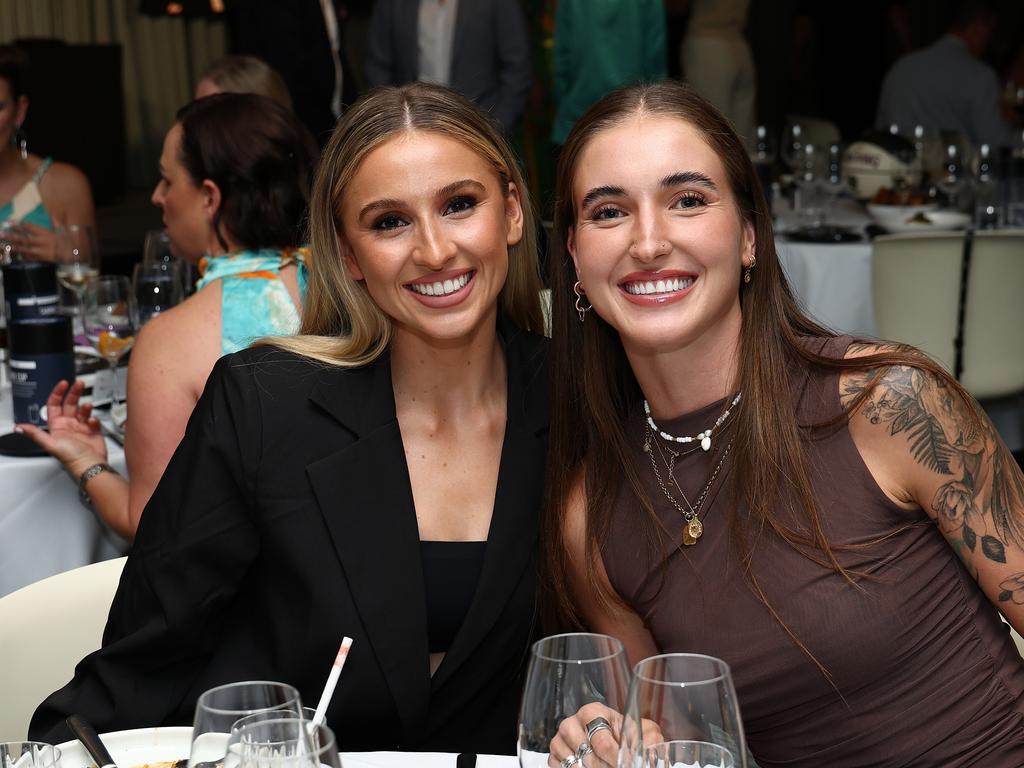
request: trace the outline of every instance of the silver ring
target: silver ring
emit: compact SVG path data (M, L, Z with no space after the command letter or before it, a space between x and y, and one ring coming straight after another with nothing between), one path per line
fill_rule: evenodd
M598 731L605 730L612 731L610 723L604 717L598 717L593 719L586 724L586 729L588 742L592 740L594 736Z
M575 754L570 754L561 760L559 764L560 768L572 768L579 760Z
M593 753L593 749L588 740L581 743L574 754L578 761L582 764L584 756Z

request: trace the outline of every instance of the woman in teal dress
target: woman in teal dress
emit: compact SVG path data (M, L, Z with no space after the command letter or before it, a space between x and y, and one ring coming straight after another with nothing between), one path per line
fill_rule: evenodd
M201 277L193 297L147 322L138 336L129 366L125 449L130 482L105 466L106 450L99 426L88 405L78 404L83 385L60 383L49 399L49 433L25 424L18 427L61 461L100 516L120 535L132 540L142 512L178 442L216 360L264 336L287 335L298 331L308 251L300 246L316 147L313 138L291 113L265 97L248 94L220 94L192 102L181 110L165 140L153 202L160 208L174 254L199 266Z
M57 226L71 224L94 226L94 209L89 182L81 171L71 165L53 162L52 158L41 158L29 152L26 138L21 126L27 114L29 100L26 91L26 65L24 55L13 46L0 46L0 226L4 229L3 238L13 252L24 258L53 261L55 250L55 230Z

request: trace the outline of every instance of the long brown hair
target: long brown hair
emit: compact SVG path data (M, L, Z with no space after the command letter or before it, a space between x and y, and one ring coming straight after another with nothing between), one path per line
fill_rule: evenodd
M791 398L779 396L780 383L789 380L795 368L866 370L891 365L913 365L948 380L942 369L908 348L847 360L815 355L806 337L825 339L834 335L807 317L796 304L776 254L770 213L756 172L738 136L721 113L687 86L668 81L619 89L596 103L571 130L559 158L551 258L552 319L551 416L543 541L547 613L548 620L581 624L573 605L563 541L563 523L571 488L582 478L585 487L587 580L605 605L617 599L600 586L595 564L609 529L612 506L623 481L628 485L646 513L638 516L638 530L653 551L662 536L650 501L640 481L622 416L637 407L642 396L616 331L593 311L582 324L577 320L572 287L577 277L566 247L568 229L576 224L577 203L571 189L582 152L597 134L639 113L679 119L695 128L722 162L742 219L754 228L756 264L753 281L740 284L741 321L739 381L744 395L732 427L744 438L733 443L732 508L728 514L729 532L748 582L790 637L806 652L766 599L750 566L755 537L765 531L778 535L808 558L854 582L856 577L840 565L825 535L808 476L803 448L808 430L798 423ZM782 522L793 517L780 512L779 502L793 498L800 529ZM749 507L749 523L741 525L735 510L740 499ZM867 387L850 409L856 408L871 391Z
M521 329L543 333L535 220L529 194L513 152L496 127L480 109L459 94L439 86L417 83L399 87L382 87L373 90L356 102L339 122L323 152L314 180L310 211L310 236L313 255L300 336L273 338L272 344L332 365L357 366L371 362L387 348L391 338L391 322L370 296L364 283L355 281L343 264L340 241L345 235L340 216L342 199L362 160L373 150L398 133L415 130L434 132L460 141L489 163L499 177L504 195L513 183L518 190L523 214L522 240L509 248L509 270L499 298L499 308Z

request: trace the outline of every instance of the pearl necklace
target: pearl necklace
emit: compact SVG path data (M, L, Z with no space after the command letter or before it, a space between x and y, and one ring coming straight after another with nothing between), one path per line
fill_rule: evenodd
M674 436L660 429L653 419L648 401L644 399L643 404L647 422L651 430L667 441L681 443L700 442L700 446L705 452L710 450L712 443L711 439L714 431L719 428L730 415L732 410L739 402L741 398L741 392L738 392L729 407L721 414L712 427L701 432L694 436Z

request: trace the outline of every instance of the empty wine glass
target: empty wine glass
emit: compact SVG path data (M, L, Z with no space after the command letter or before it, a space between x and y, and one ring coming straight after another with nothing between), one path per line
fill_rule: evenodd
M798 174L803 161L804 147L803 129L799 123L787 123L784 130L780 150L780 158L793 175Z
M335 737L332 730L325 725L314 725L304 718L292 716L269 720L257 714L255 721L252 715L236 725L233 736L236 740L229 748L224 768L232 768L233 754L237 748L237 768L341 768L341 762Z
M59 227L55 233L55 250L56 273L59 283L74 296L75 305L72 311L73 316L81 316L82 303L86 285L89 280L100 274L100 263L99 250L94 231L90 226L73 224Z
M826 197L825 209L823 215L823 220L827 221L834 216L834 212L838 199L846 192L848 185L842 171L842 146L837 143L833 143L828 146L825 158L825 166L820 179L820 186Z
M88 279L83 298L83 322L86 337L110 366L111 376L114 382L111 395L111 411L113 416L120 407L117 397L116 370L118 363L133 346L138 327L138 314L135 300L128 279L123 276L99 276Z
M0 743L0 765L4 768L55 768L59 767L61 753L58 748L41 742L22 741L24 742L10 742Z
M181 266L177 261L166 264L151 264L141 263L134 265L132 282L134 293L139 311L139 320L142 325L157 315L181 302L182 298L182 285L179 272Z
M943 169L942 173L937 180L937 188L945 194L950 208L958 209L959 195L964 186L965 181L962 152L959 146L955 143L949 143L945 145Z
M817 227L822 225L824 213L824 195L820 181L822 160L817 146L809 143L803 145L801 156L795 170L796 194L796 213L801 224L806 227Z
M175 272L180 280L182 297L188 296L191 292L192 285L191 274L191 265L174 254L169 236L164 230L149 230L145 238L142 264L146 266L157 265L169 272Z
M647 749L654 744L644 743L646 734L658 733L658 741L691 741L708 742L726 750L731 755L735 768L747 768L746 744L736 696L729 668L723 661L709 656L694 654L665 654L645 659L636 665L627 703L620 741L619 766L633 768L644 766Z
M583 706L596 703L620 714L624 709L629 680L628 666L622 644L619 640L605 635L584 633L571 633L544 638L533 644L520 710L517 752L521 768L539 768L547 766L551 743L558 733L562 721L575 716Z
M211 762L222 762L225 758L232 727L239 719L248 715L272 711L290 712L297 716L302 714L302 702L296 689L290 685L268 681L245 681L218 686L203 693L198 699L193 722L192 745L187 768L196 768L198 763Z
M641 765L646 768L735 768L735 762L731 753L721 746L706 742L697 741L676 740L656 744L646 748Z

